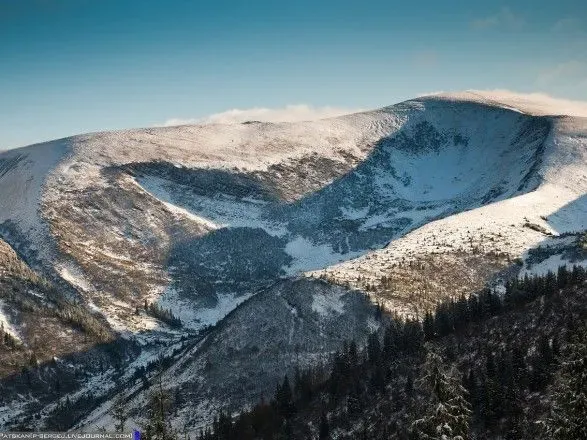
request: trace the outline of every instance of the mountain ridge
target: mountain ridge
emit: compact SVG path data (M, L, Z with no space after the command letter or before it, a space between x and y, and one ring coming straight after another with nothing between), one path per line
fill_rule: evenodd
M560 264L587 264L578 244L587 225L587 118L543 115L544 109L534 101L467 92L462 95L438 95L415 99L373 111L310 122L201 125L139 129L81 135L0 153L0 237L39 275L92 318L101 320L126 353L141 349L137 359L126 358L123 379L108 370L101 373L102 400L114 393L116 380L125 380L163 353L205 375L217 374L214 369L201 372L198 365L214 351L190 352L183 345L205 339L213 325L213 337L222 338L232 311L254 317L254 303L279 312L265 321L271 327L288 311L274 299L281 294L303 302L325 303L319 293L308 294L301 301L295 294L301 284L308 292L361 292L399 314L417 317L447 296L454 295L454 275L461 272L465 296L487 285L497 288L509 277L543 271ZM373 328L367 303L353 311L330 302L324 315L309 307L292 321L293 340L303 334L303 324L328 326L332 316L357 321L353 331L360 343ZM343 341L325 333L321 343L332 353ZM268 345L276 344L285 358L291 358L291 348L276 335ZM182 328L171 326L165 312L181 319ZM95 378L79 380L78 386L89 391ZM243 335L249 348L258 345L253 334ZM91 418L107 424L106 408ZM258 383L250 383L252 397L263 391ZM35 406L20 405L22 417ZM253 365L247 364L243 374L253 374ZM18 397L8 392L3 404ZM13 303L15 315L23 315L17 303Z

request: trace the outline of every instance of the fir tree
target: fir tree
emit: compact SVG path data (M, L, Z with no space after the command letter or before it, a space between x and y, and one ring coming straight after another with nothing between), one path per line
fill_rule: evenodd
M151 393L148 406L149 418L145 431L147 440L175 440L175 436L170 424L169 415L171 407L171 398L169 392L163 388L161 374L160 372L155 390Z
M128 418L127 410L123 396L119 394L113 404L111 411L111 415L115 422L115 431L121 433L124 431L125 422Z
M425 336L426 340L429 340L433 338L435 334L434 317L432 313L428 312L426 312L423 322L423 329Z
M293 413L295 408L293 402L293 397L291 388L287 374L284 378L283 383L279 386L277 388L275 396L275 400L279 413L286 419L290 417Z
M587 328L584 328L577 339L566 348L566 354L556 381L553 404L550 418L546 421L547 433L547 438L560 440L587 439Z
M323 412L322 412L320 421L319 434L319 439L321 440L325 440L330 439L330 430L327 417L325 413Z
M412 423L412 431L416 439L429 440L435 439L450 440L463 440L469 438L469 422L471 414L470 403L465 399L466 391L462 385L459 376L454 368L447 371L444 367L442 358L437 353L429 353L424 368L425 374L421 381L422 387L430 392L433 398L426 415Z

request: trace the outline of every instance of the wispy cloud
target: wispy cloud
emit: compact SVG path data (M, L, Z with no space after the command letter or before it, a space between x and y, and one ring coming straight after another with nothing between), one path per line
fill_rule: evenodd
M511 107L530 114L541 115L563 115L587 117L587 102L556 97L543 92L521 93L505 89L479 90L471 89L466 91L440 92L434 92L418 95L418 97L424 97L434 95L439 95L449 99L460 99L501 104L507 107Z
M448 93L446 91L438 90L439 91L425 92L419 93L415 96L419 98L422 97L431 96L444 94Z
M494 90L470 90L469 92L490 98L491 100L504 103L520 109L525 112L542 115L563 115L587 117L587 102L560 98L542 92L530 93L519 93L504 89L496 89Z
M509 7L503 7L495 14L473 20L470 24L473 29L481 30L493 28L504 28L516 30L522 28L526 23L525 19L512 11Z
M297 104L275 109L258 107L247 109L233 109L199 118L173 118L166 121L161 125L168 126L192 124L233 123L249 121L278 122L293 122L320 119L339 116L346 114L357 112L363 109L344 108L327 106L323 107L315 107L304 104Z

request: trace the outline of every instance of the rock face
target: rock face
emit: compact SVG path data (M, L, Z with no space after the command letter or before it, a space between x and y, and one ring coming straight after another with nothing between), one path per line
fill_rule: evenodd
M123 388L135 410L147 399L150 377L160 368L169 387L185 397L178 405L177 423L196 428L207 422L220 407L235 410L273 391L276 382L297 365L320 362L347 340L362 341L380 325L373 302L378 301L398 313L416 318L445 296L473 293L487 284L497 286L508 277L586 261L581 233L587 228L587 121L581 117L551 116L538 105L486 95L468 94L420 98L374 111L314 122L184 126L89 134L0 153L0 228L2 261L16 261L35 288L10 275L19 292L2 287L0 296L3 321L19 339L19 347L0 352L7 363L0 402L0 427L38 427L107 424L110 399ZM41 330L23 298L30 298L39 314L66 305L70 314L55 317L53 334L69 340L65 354L35 343ZM66 390L55 388L65 370L52 358L71 354L67 368L77 372ZM25 400L10 383L26 383L31 377L40 379ZM84 409L68 420L63 401ZM40 406L47 408L35 420L29 417ZM96 358L101 359L98 370L88 366Z

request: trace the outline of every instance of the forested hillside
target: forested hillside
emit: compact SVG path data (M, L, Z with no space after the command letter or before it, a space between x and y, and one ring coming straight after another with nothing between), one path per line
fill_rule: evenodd
M584 269L576 267L571 271L561 267L558 272L508 283L503 294L485 290L471 297L443 302L422 321L394 319L380 332L372 334L364 348L350 341L327 364L297 371L294 377L285 377L271 401L261 401L249 411L235 417L220 412L211 428L200 434L199 440L308 439L492 439L572 439L587 438L587 277ZM169 396L155 392L152 396L150 424L145 428L149 438L161 438L179 436L166 423L166 412L159 403L166 401L170 412L174 404Z

